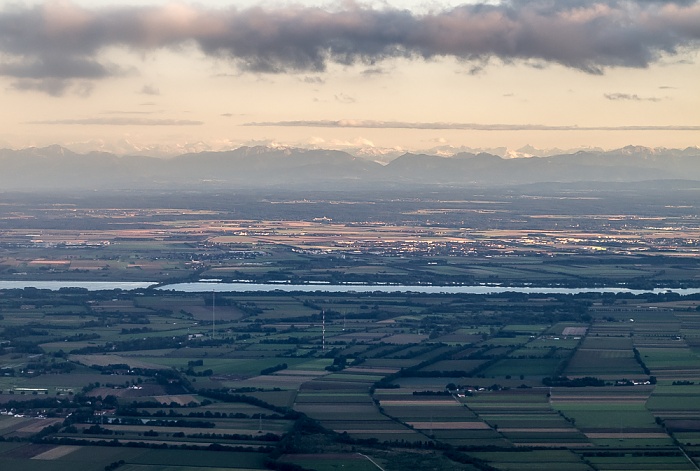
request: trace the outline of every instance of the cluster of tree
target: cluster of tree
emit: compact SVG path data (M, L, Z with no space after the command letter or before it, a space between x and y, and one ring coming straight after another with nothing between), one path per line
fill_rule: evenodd
M564 376L559 376L555 377L546 377L542 379L542 384L549 387L586 387L590 386L595 387L601 387L606 385L605 381L598 378L588 376L584 377L571 379Z
M469 465L474 468L481 471L496 471L499 469L490 465L484 460L475 457L455 450L447 450L444 452L444 456L453 461L462 464Z
M38 374L52 373L57 374L66 374L76 369L76 365L74 363L66 361L58 361L54 358L50 359L52 360L44 359L40 361L35 361L29 362L23 370L26 372L31 370Z
M247 440L271 442L277 442L282 438L278 435L271 433L257 435L245 434L228 434L206 433L184 434L184 432L180 432L173 434L173 437L184 438L182 437L201 439L230 440Z
M120 461L113 462L108 465L107 464L104 468L105 471L113 471L118 468L124 465L126 461L122 460L118 460Z
M215 423L206 421L196 420L172 420L154 419L152 420L148 420L145 425L160 427L167 427L190 428L215 428ZM144 422L138 421L139 424Z
M264 462L266 469L277 471L307 471L307 469L297 464L279 461L268 457Z
M48 336L49 332L46 330L41 330L35 327L30 325L15 325L13 326L6 326L0 334L0 338L11 339L17 339L23 337Z
M213 389L201 389L197 391L199 395L224 402L235 403L245 403L271 410L280 414L286 419L296 420L303 416L303 414L288 408L276 406L256 397L243 394L232 393L226 389L215 390Z
M294 344L292 345L300 344L308 340L297 337L293 337L291 336L286 338L272 339L260 339L259 343L264 344Z
M284 370L288 368L288 367L287 363L282 363L271 367L266 368L262 370L261 369L260 375L270 375L278 371Z
M192 368L191 367L186 370L185 369L185 374L189 376L200 377L205 377L212 376L214 372L213 371L212 369L207 369L200 371L196 371Z
M113 435L114 431L110 429L105 428L98 424L95 424L90 427L83 429L83 434L98 435ZM70 426L70 432L74 433L78 429L74 426Z
M176 336L174 337L150 337L138 339L132 339L119 342L109 342L104 345L99 345L89 346L74 350L69 353L74 354L89 354L124 351L151 350L173 348L181 348L187 341L187 336Z
M417 396L449 396L452 394L448 391L442 391L427 390L423 391L413 391L412 395ZM452 389L452 390L456 390L456 386Z
M124 335L129 334L136 334L152 332L154 330L148 327L143 327L141 328L122 328L120 333Z
M9 400L0 402L4 408L17 410L20 413L27 410L38 409L56 409L60 410L64 408L80 407L86 405L90 401L86 398L77 395L71 398L63 397L38 397L19 401L17 400Z
M640 353L637 349L638 348L633 348L634 357L637 362L640 366L641 367L645 374L650 375L651 373L649 369L643 360Z
M325 370L329 371L334 372L340 371L346 368L347 364L347 357L343 356L339 356L341 357L335 357L332 364L328 366L325 367Z

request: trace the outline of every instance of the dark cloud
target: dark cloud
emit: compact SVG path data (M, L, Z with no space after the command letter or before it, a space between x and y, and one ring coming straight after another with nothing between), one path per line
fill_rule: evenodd
M325 83L324 79L318 76L306 76L300 79L303 83L318 85L323 84Z
M48 95L56 97L62 96L71 86L71 82L63 79L54 79L48 78L46 79L21 79L13 81L10 85L12 89L20 91L36 91L48 94Z
M86 118L84 119L75 119L53 120L31 122L30 124L53 125L126 125L149 126L183 126L200 125L205 124L201 121L189 120L163 119L131 118Z
M656 97L642 97L636 94L618 93L611 93L609 94L604 94L604 97L609 100L616 101L641 101L658 102L662 100L662 98Z
M356 102L356 99L353 97L344 93L341 93L334 95L334 98L337 102L345 104L352 104Z
M362 71L361 74L366 77L369 77L383 75L388 73L386 69L381 67L371 67Z
M646 4L668 4L687 5L695 4L695 0L634 0L635 3Z
M115 74L102 65L92 61L82 59L70 58L41 58L34 60L27 60L0 64L0 74L3 75L18 78L41 78L64 79L74 78L91 79L103 78Z
M528 61L535 64L555 63L599 75L608 67L646 67L664 55L674 55L686 49L696 49L700 41L700 1L641 1L609 0L599 1L505 0L500 3L469 4L423 14L388 7L380 9L346 1L334 9L301 6L272 8L218 9L174 3L163 6L120 6L88 9L63 1L31 7L7 7L0 12L0 53L10 61L0 65L0 74L18 79L98 79L118 74L119 70L104 64L99 53L110 47L125 47L139 52L192 44L208 55L231 60L242 70L268 73L324 71L329 63L347 64L362 63L372 68L384 59L401 57L430 59L445 57L476 63L476 72L493 57L505 62Z
M152 114L155 112L153 111L132 111L112 110L109 110L102 112L102 114L111 115L147 115Z
M74 94L83 98L88 98L92 93L94 88L94 84L90 82L82 81L74 84L73 89Z
M45 93L51 96L58 97L62 96L69 92L73 95L84 98L90 97L95 84L84 81L76 81L68 79L58 78L45 78L41 79L25 78L20 78L11 82L10 87L15 90L22 91L33 91Z
M141 94L156 96L161 94L158 88L154 86L150 85L144 85L140 91Z
M437 122L428 123L424 122L409 122L362 120L311 120L307 121L250 122L243 125L248 126L279 127L303 127L391 129L443 130L501 131L700 131L700 126L673 125L665 126L578 126L564 125L558 126L534 124L485 124L471 123Z

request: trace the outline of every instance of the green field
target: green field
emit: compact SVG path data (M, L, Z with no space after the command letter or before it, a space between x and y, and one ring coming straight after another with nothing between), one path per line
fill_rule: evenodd
M483 462L497 469L688 469L678 444L690 454L700 453L700 410L697 402L700 362L684 337L700 319L693 300L671 299L666 314L688 306L680 323L677 315L652 316L643 306L665 307L663 296L624 298L617 309L633 308L637 321L629 322L630 313L596 311L590 295L533 297L455 295L311 294L304 295L233 293L217 295L220 308L232 315L219 319L213 332L206 318L208 294L179 295L156 293L23 292L2 293L0 372L0 438L0 455L2 469L56 469L63 463L80 463L93 452L99 457L84 466L98 471L121 459L126 470L263 469L265 458L276 459L283 449L286 462L314 469L366 469L373 464L356 453L372 454L390 470L418 450L428 450L421 460L449 469ZM18 295L32 296L31 309L18 307ZM639 453L657 457L642 465ZM449 446L464 450L452 456L445 451ZM575 383L588 375L596 384ZM324 345L321 312L326 316ZM49 450L45 460L31 458ZM570 319L574 307L582 318ZM549 388L546 379L560 381ZM517 314L527 307L527 318Z

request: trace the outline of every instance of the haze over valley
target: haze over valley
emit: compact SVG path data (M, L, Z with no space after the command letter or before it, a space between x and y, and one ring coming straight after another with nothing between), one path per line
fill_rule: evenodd
M4 190L95 189L172 189L185 187L198 190L233 188L297 187L312 184L322 188L362 189L378 184L394 187L413 184L487 187L556 182L639 182L653 180L700 180L700 149L696 147L679 150L646 148L630 146L612 151L587 151L543 157L509 159L486 153L459 153L449 157L423 154L404 154L383 165L342 151L260 147L243 147L231 151L185 154L168 159L160 159L141 156L118 156L106 153L77 154L59 146L19 150L0 150L0 164L3 169L0 182Z

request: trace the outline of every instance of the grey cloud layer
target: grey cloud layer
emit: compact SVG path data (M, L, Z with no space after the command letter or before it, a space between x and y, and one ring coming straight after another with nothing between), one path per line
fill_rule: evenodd
M303 7L209 9L204 7L179 4L141 7L131 6L88 9L66 2L52 2L29 8L7 8L0 12L0 74L20 80L92 80L119 74L119 67L106 62L100 53L113 46L145 51L194 44L207 55L231 59L240 69L258 72L323 71L329 63L376 63L392 57L426 58L445 57L483 61L495 57L508 61L531 59L559 64L592 73L601 73L607 67L645 67L664 54L674 54L685 48L696 49L700 43L700 1L597 1L511 0L496 4L472 4L425 14L389 8L377 9L347 1L335 9Z
M99 125L122 126L120 125L129 126L133 125L144 126L196 126L204 124L202 121L190 120L158 119L136 118L88 118L84 119L76 119L58 120L36 121L30 124L53 125Z
M604 95L605 98L612 101L643 101L658 102L662 100L662 98L656 97L642 97L636 94L618 93L609 93Z
M700 126L673 125L665 126L652 125L646 126L584 126L525 124L484 124L470 123L436 122L429 123L425 122L378 121L372 120L310 120L306 121L251 122L245 124L246 126L281 127L308 127L331 128L398 129L441 130L503 131L700 131Z

